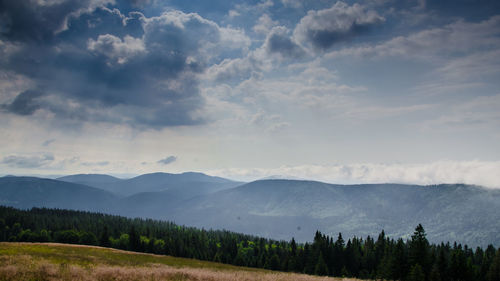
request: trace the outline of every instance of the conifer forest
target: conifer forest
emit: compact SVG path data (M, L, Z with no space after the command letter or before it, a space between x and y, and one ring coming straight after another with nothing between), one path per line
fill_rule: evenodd
M386 236L383 230L375 237L343 237L340 232L337 237L331 237L318 231L314 235L312 242L298 243L293 239L289 241L279 241L222 230L207 230L181 226L174 223L147 219L132 219L118 216L87 212L40 208L21 210L9 207L0 207L0 240L14 242L50 242L91 245L142 252L212 261L242 266L289 272L367 279L402 280L414 281L480 280L493 281L500 280L500 250L491 245L485 249L478 247L474 249L464 245L449 242L431 245L426 238L425 228L419 224L410 239L395 239Z

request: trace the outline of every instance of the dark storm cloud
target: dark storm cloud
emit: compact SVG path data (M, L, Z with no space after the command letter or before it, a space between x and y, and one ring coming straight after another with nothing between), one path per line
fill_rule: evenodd
M45 154L38 156L19 156L15 155L7 156L3 158L1 163L7 165L5 166L20 168L37 168L45 166L53 162L54 160L54 156L50 154Z
M105 4L113 1L107 0L81 0L77 1L61 0L18 0L14 1L10 0L0 0L0 12L2 20L0 22L0 30L2 37L17 41L35 41L40 44L54 39L56 33L65 28L68 19L92 8L96 7L97 3Z
M288 58L298 58L303 57L305 53L303 49L294 42L291 39L288 35L285 29L281 27L275 27L270 33L267 38L265 43L266 49L270 54L276 53Z
M18 41L44 41L53 37L53 33L58 29L62 27L66 17L74 8L75 4L70 1L48 7L41 5L37 5L35 1L22 1L0 0L0 10L1 15L0 30L2 37Z
M165 165L171 164L172 163L176 161L177 159L177 157L173 156L169 156L165 158L158 161L158 163Z
M79 121L98 121L130 124L131 126L161 128L167 126L190 125L202 123L205 119L194 114L205 104L199 92L197 75L206 68L206 48L217 44L220 39L220 29L216 24L197 15L173 11L167 12L157 17L148 18L138 11L123 15L117 7L98 5L90 1L0 1L3 15L7 15L1 29L0 40L16 47L0 64L0 70L10 71L28 77L35 86L30 90L20 93L11 101L0 106L6 111L20 115L32 115L38 110L49 111L59 119Z
M297 41L305 45L310 45L317 50L325 50L331 47L336 43L348 40L366 32L374 25L381 23L385 20L374 10L365 11L364 7L358 4L349 5L340 1L334 4L331 8L317 11L309 11L306 16L301 19L294 31L294 36Z

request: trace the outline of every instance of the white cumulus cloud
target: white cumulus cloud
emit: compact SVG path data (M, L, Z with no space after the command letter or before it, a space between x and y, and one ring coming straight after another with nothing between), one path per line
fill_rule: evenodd
M99 35L97 40L89 39L87 46L88 50L96 52L104 55L111 59L116 60L120 64L126 63L128 59L138 54L145 52L146 50L144 43L141 38L134 38L128 35L127 35L122 39L113 35L109 34Z

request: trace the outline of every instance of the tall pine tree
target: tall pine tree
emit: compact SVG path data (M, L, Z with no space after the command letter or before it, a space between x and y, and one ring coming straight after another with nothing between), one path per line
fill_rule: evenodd
M496 255L493 260L493 261L490 266L489 270L487 274L487 280L490 281L500 281L500 249L499 249L496 254Z
M422 225L420 223L416 228L411 238L409 252L409 258L410 264L413 268L418 263L422 268L423 272L430 272L429 259L429 243L426 237L425 231Z
M130 250L135 251L140 251L140 237L134 225L132 225L129 232L129 244Z

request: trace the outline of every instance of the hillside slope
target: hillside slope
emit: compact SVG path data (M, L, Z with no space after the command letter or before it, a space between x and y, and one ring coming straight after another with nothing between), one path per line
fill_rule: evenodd
M169 220L181 224L206 228L225 229L276 239L289 240L293 237L299 241L308 241L316 230L335 237L340 231L346 237L376 235L383 229L393 238L409 238L415 225L421 223L425 226L430 241L436 243L454 241L474 246L500 245L500 190L488 189L470 185L456 184L428 186L393 184L338 185L302 180L262 180L244 184L196 173L173 174L155 173L116 182L111 178L111 183L124 185L108 186L108 190L123 188L122 193L135 193L125 196L82 185L44 179L21 177L5 177L0 179L0 204L21 208L38 207L48 207L98 211L127 216Z
M86 185L89 186L106 190L108 190L108 186L115 184L124 180L109 175L101 174L76 174L74 175L70 175L56 178L56 180L73 183Z
M111 193L94 187L48 179L29 177L2 177L0 180L0 204L20 208L43 207L53 208L74 209L83 210L108 212L113 210L113 206L118 198Z
M211 262L188 259L137 253L98 247L47 243L0 243L0 280L12 281L37 280L121 280L125 281L132 280L211 280L232 281L245 280L249 281L258 280L270 281L291 280L309 281L322 280L356 280L352 279L308 276L303 274L283 273L264 270L240 267Z
M279 239L290 239L294 237L301 241L307 240L316 229L333 236L341 231L345 237L375 235L383 228L390 237L409 237L415 224L422 223L426 228L430 240L437 243L444 241L457 241L471 245L500 244L500 190L491 190L473 186L459 185L419 186L392 184L356 185L336 185L310 181L282 180L263 180L254 182L232 189L193 199L186 203L189 208L179 208L169 216L179 222L200 227L226 228L231 230Z

